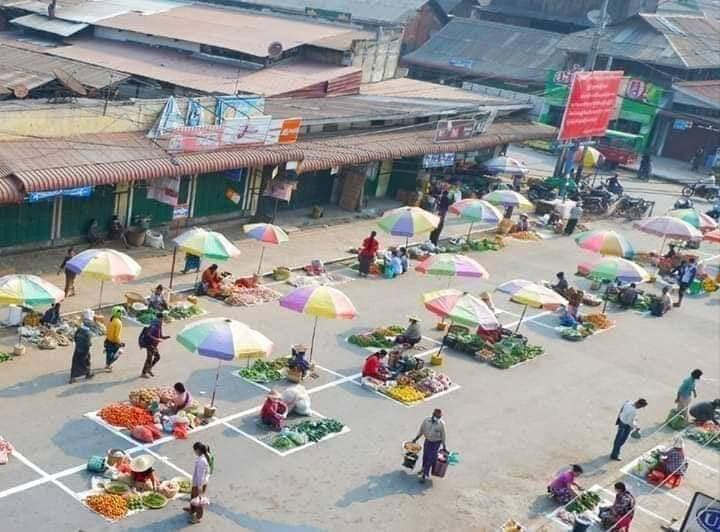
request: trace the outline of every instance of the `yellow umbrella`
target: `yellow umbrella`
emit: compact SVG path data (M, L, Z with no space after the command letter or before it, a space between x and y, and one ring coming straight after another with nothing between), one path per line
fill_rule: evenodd
M575 162L580 162L582 159L583 168L593 168L595 167L604 160L604 155L600 151L595 148L591 147L585 147L587 148L579 149L576 153Z
M528 307L540 308L554 310L568 304L568 300L553 290L541 285L525 280L519 279L506 282L498 286L497 290L511 294L511 301L518 303L523 304L524 308L519 319L515 332L519 329Z

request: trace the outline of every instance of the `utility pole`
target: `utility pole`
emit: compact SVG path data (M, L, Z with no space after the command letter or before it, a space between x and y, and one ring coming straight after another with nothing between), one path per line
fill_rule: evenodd
M591 71L595 69L595 65L598 53L599 43L607 24L609 0L604 0L601 9L600 19L596 26L596 30L591 43L591 47L588 53L584 69L587 71Z

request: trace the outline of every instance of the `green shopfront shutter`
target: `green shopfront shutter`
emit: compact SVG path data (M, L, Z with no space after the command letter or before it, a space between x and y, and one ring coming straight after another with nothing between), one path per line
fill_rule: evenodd
M222 174L204 174L197 177L197 189L195 197L194 213L194 217L202 217L235 213L239 215L243 213L241 206L243 204L242 197L239 204L235 204L226 197L226 193L228 189L232 189L242 196L246 186L246 177L244 176L238 180L229 179Z
M34 203L0 205L0 247L6 247L37 242L48 242L51 238L53 200Z
M394 198L398 190L405 190L412 191L416 190L418 174L421 168L422 157L413 157L411 158L404 158L393 161L391 177L387 189L387 196Z
M148 182L143 181L136 183L133 195L133 200L132 211L133 215L150 216L151 220L150 225L154 227L159 225L166 224L172 221L173 210L172 206L153 199L147 199ZM187 176L183 176L181 180L178 200L180 204L188 202L189 179Z
M62 206L61 237L65 238L86 235L91 219L97 219L102 233L107 232L110 221L114 213L115 205L115 189L114 185L95 186L92 195L88 198L63 197Z

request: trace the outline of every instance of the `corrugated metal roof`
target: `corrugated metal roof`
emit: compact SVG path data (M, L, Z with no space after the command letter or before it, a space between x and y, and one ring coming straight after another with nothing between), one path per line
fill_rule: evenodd
M599 45L599 53L622 59L684 69L720 68L720 21L702 16L641 14L623 23L606 28ZM574 52L585 53L589 50L594 30L586 30L565 36L560 43L560 49Z
M11 20L12 23L18 26L38 31L54 34L63 37L68 37L90 26L85 23L78 23L66 21L57 18L51 19L45 16L33 14L22 16Z
M23 195L19 188L15 179L11 177L2 176L4 177L0 177L0 204L17 203L21 202L23 199Z
M657 14L686 14L703 15L720 20L720 0L662 0L658 5Z
M429 41L413 52L402 58L404 63L446 72L487 76L509 80L543 82L548 70L561 68L564 64L564 55L558 51L558 44L564 35L557 33L527 28L518 28L514 26L489 21L461 18L453 18L449 23L431 37Z
M171 0L58 0L55 14L56 18L68 21L87 23L91 24L103 19L120 15L129 12L154 13L173 8L185 3ZM48 0L3 0L0 5L16 8L47 17Z
M161 81L201 92L219 94L234 94L238 92L246 92L266 95L281 94L302 89L314 84L328 81L360 70L355 67L343 67L299 60L291 61L258 71L240 70L235 66L216 63L167 49L98 39L82 39L70 45L51 49L46 53L96 65L104 65L119 71Z
M428 0L238 0L238 4L254 4L258 6L267 6L304 14L306 8L311 8L342 13L351 13L353 20L358 20L372 22L399 23L404 22L414 15L421 6L425 4Z
M374 83L369 83L361 86L361 95L387 96L403 98L415 98L437 100L475 102L486 105L493 104L507 104L512 102L504 98L494 97L450 86L407 78L398 78Z
M54 57L46 54L12 46L4 43L0 43L0 86L11 87L15 86L19 83L23 83L30 89L46 84L56 78L55 71L62 70L87 87L98 89L120 82L128 78L128 75L105 68L89 65L66 59Z
M683 103L682 96L687 96L694 100L686 103L693 105L704 104L711 108L720 109L720 80L710 80L706 81L678 82L672 85L676 93L674 98L674 102Z
M352 35L356 32L346 27L316 23L207 5L189 5L150 15L145 15L133 12L100 21L96 25L109 28L203 44L245 53L259 57L268 57L268 46L275 41L280 42L285 50L331 37L335 38L334 46L338 46L343 35L347 35L345 49L349 49L352 43Z

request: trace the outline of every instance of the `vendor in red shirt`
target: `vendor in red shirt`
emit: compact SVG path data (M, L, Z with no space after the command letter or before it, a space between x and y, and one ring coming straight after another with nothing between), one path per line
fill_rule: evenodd
M280 431L282 430L288 411L288 407L282 399L282 395L277 390L272 390L268 395L261 409L260 416L263 423L270 426L273 430Z
M375 353L374 353L367 358L363 366L362 373L362 377L370 377L379 380L384 381L389 378L389 373L383 364L383 360L387 355L387 351L381 350Z

